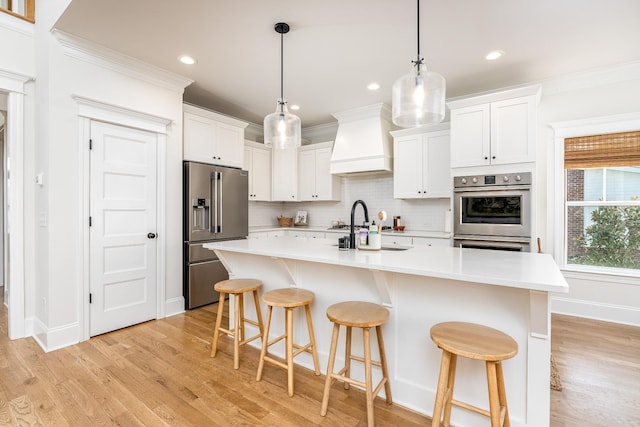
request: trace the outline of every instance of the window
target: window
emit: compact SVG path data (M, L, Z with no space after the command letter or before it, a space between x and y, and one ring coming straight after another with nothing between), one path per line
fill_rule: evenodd
M564 139L566 241L565 242L566 266L588 266L597 270L611 269L609 268L640 270L640 132L624 132L615 134L597 135Z

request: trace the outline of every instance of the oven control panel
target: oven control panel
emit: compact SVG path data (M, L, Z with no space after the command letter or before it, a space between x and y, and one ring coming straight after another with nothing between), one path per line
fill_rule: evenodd
M512 185L531 185L532 181L531 172L525 172L521 173L499 174L488 175L454 176L454 188L485 187Z

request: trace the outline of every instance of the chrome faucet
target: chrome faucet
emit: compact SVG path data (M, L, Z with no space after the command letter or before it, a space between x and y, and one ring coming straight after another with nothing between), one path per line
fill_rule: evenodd
M369 221L368 214L368 210L366 205L363 200L356 200L353 205L351 210L350 225L350 249L356 249L355 238L354 219L356 206L359 204L363 207L365 219L365 223Z

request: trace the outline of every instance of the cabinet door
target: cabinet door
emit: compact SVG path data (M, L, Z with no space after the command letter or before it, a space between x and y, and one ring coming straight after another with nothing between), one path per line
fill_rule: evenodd
M200 116L187 113L184 113L183 134L183 156L185 160L197 161L207 163L215 163L216 160L214 155L215 145L216 125L214 121Z
M422 198L422 135L410 135L412 136L398 137L394 139L394 198Z
M223 123L216 123L216 147L218 164L241 168L243 165L244 143L244 129L233 126Z
M310 201L317 200L316 181L316 150L302 150L298 152L299 182L299 199L302 201Z
M272 201L298 201L298 160L297 149L272 149Z
M460 167L490 165L490 109L489 104L484 104L480 105L456 109L451 111L451 167Z
M315 150L315 192L316 196L315 200L340 200L340 178L330 173L330 163L332 148L323 148ZM302 167L300 164L300 172L303 173Z
M450 239L442 238L417 237L413 237L412 243L416 246L420 245L429 246L451 246Z
M252 191L253 197L249 200L262 201L271 201L271 151L267 149L252 148L252 168L250 172L250 182L252 182Z
M429 134L423 136L422 154L423 164L422 176L423 176L422 196L426 198L447 198L452 196L452 182L450 172L450 144L449 131L442 131Z
M535 161L535 102L534 97L522 97L491 103L491 164L505 164Z

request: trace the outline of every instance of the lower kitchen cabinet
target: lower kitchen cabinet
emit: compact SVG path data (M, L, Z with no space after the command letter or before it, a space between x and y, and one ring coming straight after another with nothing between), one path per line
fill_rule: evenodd
M392 245L396 244L403 245L412 245L412 237L408 236L390 235L382 234L381 241L382 245Z
M413 244L417 246L417 245L430 246L451 246L451 242L450 239L444 238L438 238L418 237L413 237Z

